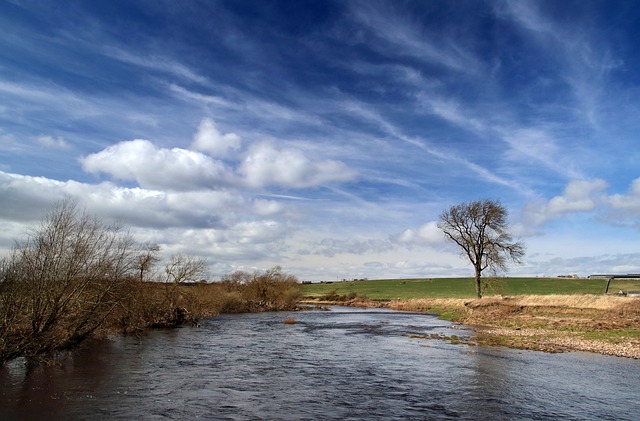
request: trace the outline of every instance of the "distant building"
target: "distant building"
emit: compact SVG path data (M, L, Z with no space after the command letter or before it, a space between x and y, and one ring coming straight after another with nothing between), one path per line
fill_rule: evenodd
M640 279L640 274L593 274L588 276L588 279Z

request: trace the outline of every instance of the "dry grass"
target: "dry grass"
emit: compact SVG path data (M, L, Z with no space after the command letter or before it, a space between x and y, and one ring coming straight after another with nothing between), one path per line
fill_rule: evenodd
M394 300L389 303L390 307L397 308L401 308L406 310L410 310L412 308L421 308L439 306L443 306L464 307L466 303L470 301L469 299L447 298L434 298L432 299L420 299L398 300Z
M627 297L596 295L588 295L531 295L500 298L488 298L485 300L507 300L512 301L515 305L528 306L563 307L588 309L611 310L622 304L628 303L629 299Z
M487 297L480 299L427 299L395 300L388 303L388 307L408 311L433 312L445 319L476 326L476 341L481 343L554 352L573 350L587 351L634 358L640 358L640 298L590 295L529 295L509 297Z

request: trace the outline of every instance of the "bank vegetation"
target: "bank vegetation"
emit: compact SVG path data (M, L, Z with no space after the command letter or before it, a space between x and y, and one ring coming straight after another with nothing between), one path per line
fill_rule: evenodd
M18 357L35 357L74 347L89 337L105 335L118 332L133 333L152 327L171 327L186 323L197 324L198 318L225 312L246 312L295 309L301 291L297 279L276 267L263 272L237 272L224 276L220 282L209 283L207 262L203 259L190 256L174 255L162 266L157 244L140 244L118 223L106 223L84 211L79 210L77 202L67 198L50 209L39 224L30 229L24 240L17 241L10 255L0 259L0 364Z

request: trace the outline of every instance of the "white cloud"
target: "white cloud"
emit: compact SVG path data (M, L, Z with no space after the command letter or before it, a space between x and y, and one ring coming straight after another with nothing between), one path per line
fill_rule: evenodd
M59 136L55 137L44 135L42 135L37 138L38 143L43 146L50 148L65 149L69 148L70 146L63 137Z
M291 226L273 219L259 219L261 215L252 212L245 198L239 192L206 190L181 192L119 187L111 183L88 184L72 181L62 182L45 178L11 174L0 171L0 196L3 200L3 205L0 209L0 220L7 229L0 233L0 250L7 251L11 246L14 238L19 238L42 217L44 213L52 204L66 196L78 199L81 207L101 218L118 220L131 229L138 241L151 241L161 244L163 255L174 253L199 255L226 262L226 268L241 261L263 262L266 258L270 262L263 267L278 263L282 252L287 247L285 239L290 238ZM285 207L272 200L254 204L263 209L267 207L271 212L284 211Z
M526 219L535 226L541 225L548 221L559 218L568 213L575 212L589 212L594 210L599 202L604 199L599 195L608 185L604 180L600 179L594 180L578 180L570 182L565 189L562 195L554 197L547 202L539 202L530 204L525 207L524 212Z
M0 195L5 201L0 209L0 218L29 222L39 219L52 204L66 195L79 199L81 205L101 217L122 219L124 223L139 227L155 228L180 227L201 227L220 226L231 223L240 216L238 210L244 209L245 201L241 194L230 191L192 191L180 192L120 187L108 182L89 184L72 181L63 182L40 177L33 177L0 172Z
M393 241L403 245L436 245L445 243L445 238L441 229L437 225L437 221L431 221L426 223L417 229L408 229L401 233L392 237Z
M337 182L345 182L351 180L355 177L355 171L351 169L341 162L332 160L326 160L314 161L305 156L302 151L290 148L284 149L277 149L270 143L264 142L255 145L249 150L240 167L239 171L245 178L248 185L255 187L275 185L294 188L305 188L316 187Z
M570 182L566 187L563 195L554 197L549 201L548 210L553 214L559 214L569 212L591 211L595 208L596 202L593 196L607 187L607 183L603 180L600 179L591 181L582 180Z
M69 186L72 182L66 183L41 177L34 177L8 173L0 171L0 197L2 197L2 206L0 206L0 218L17 221L28 222L36 220L40 218L44 210L48 207L56 200L62 197L65 188Z
M240 137L234 133L230 133L222 134L217 128L215 124L211 119L205 118L201 122L197 132L191 145L192 149L204 152L210 154L211 156L223 158L228 154L230 150L234 150L240 148Z
M615 194L608 197L608 203L613 209L621 212L630 217L640 217L640 178L636 178L632 183L627 194Z
M218 228L175 230L169 230L163 238L167 242L166 248L172 252L180 252L188 254L206 256L214 259L219 262L230 263L244 261L249 261L257 264L264 261L277 262L281 261L283 252L287 249L285 240L290 237L291 228L284 224L271 220L263 220L261 221L240 221L223 229Z
M247 221L241 222L232 228L230 232L239 244L259 244L272 243L282 239L283 231L284 226L273 220L266 220L264 221Z
M570 274L574 273L580 276L587 276L591 274L602 273L636 273L640 272L640 254L636 253L617 253L619 254L582 255L574 257L551 257L543 255L533 255L528 258L524 265L518 268L518 273L522 276L557 276L563 274Z
M167 149L157 147L147 140L136 139L131 141L120 142L101 151L81 158L83 169L91 173L105 173L118 179L137 182L141 188L194 190L205 188L213 188L228 184L231 178L231 174L224 164L201 153L178 148Z
M253 212L257 215L264 216L268 216L277 214L282 212L284 208L283 204L279 202L272 200L256 199L253 203L252 208Z
M314 243L307 244L306 248L300 251L301 254L316 255L321 255L327 257L334 257L338 255L366 255L376 253L384 253L392 250L393 246L389 240L372 238L368 239L346 239L326 238Z

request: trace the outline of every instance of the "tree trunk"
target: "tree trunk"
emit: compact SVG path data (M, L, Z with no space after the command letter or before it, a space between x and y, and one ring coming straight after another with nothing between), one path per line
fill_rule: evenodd
M477 298L482 298L481 279L481 272L482 271L477 268L476 267L475 274L475 286Z

